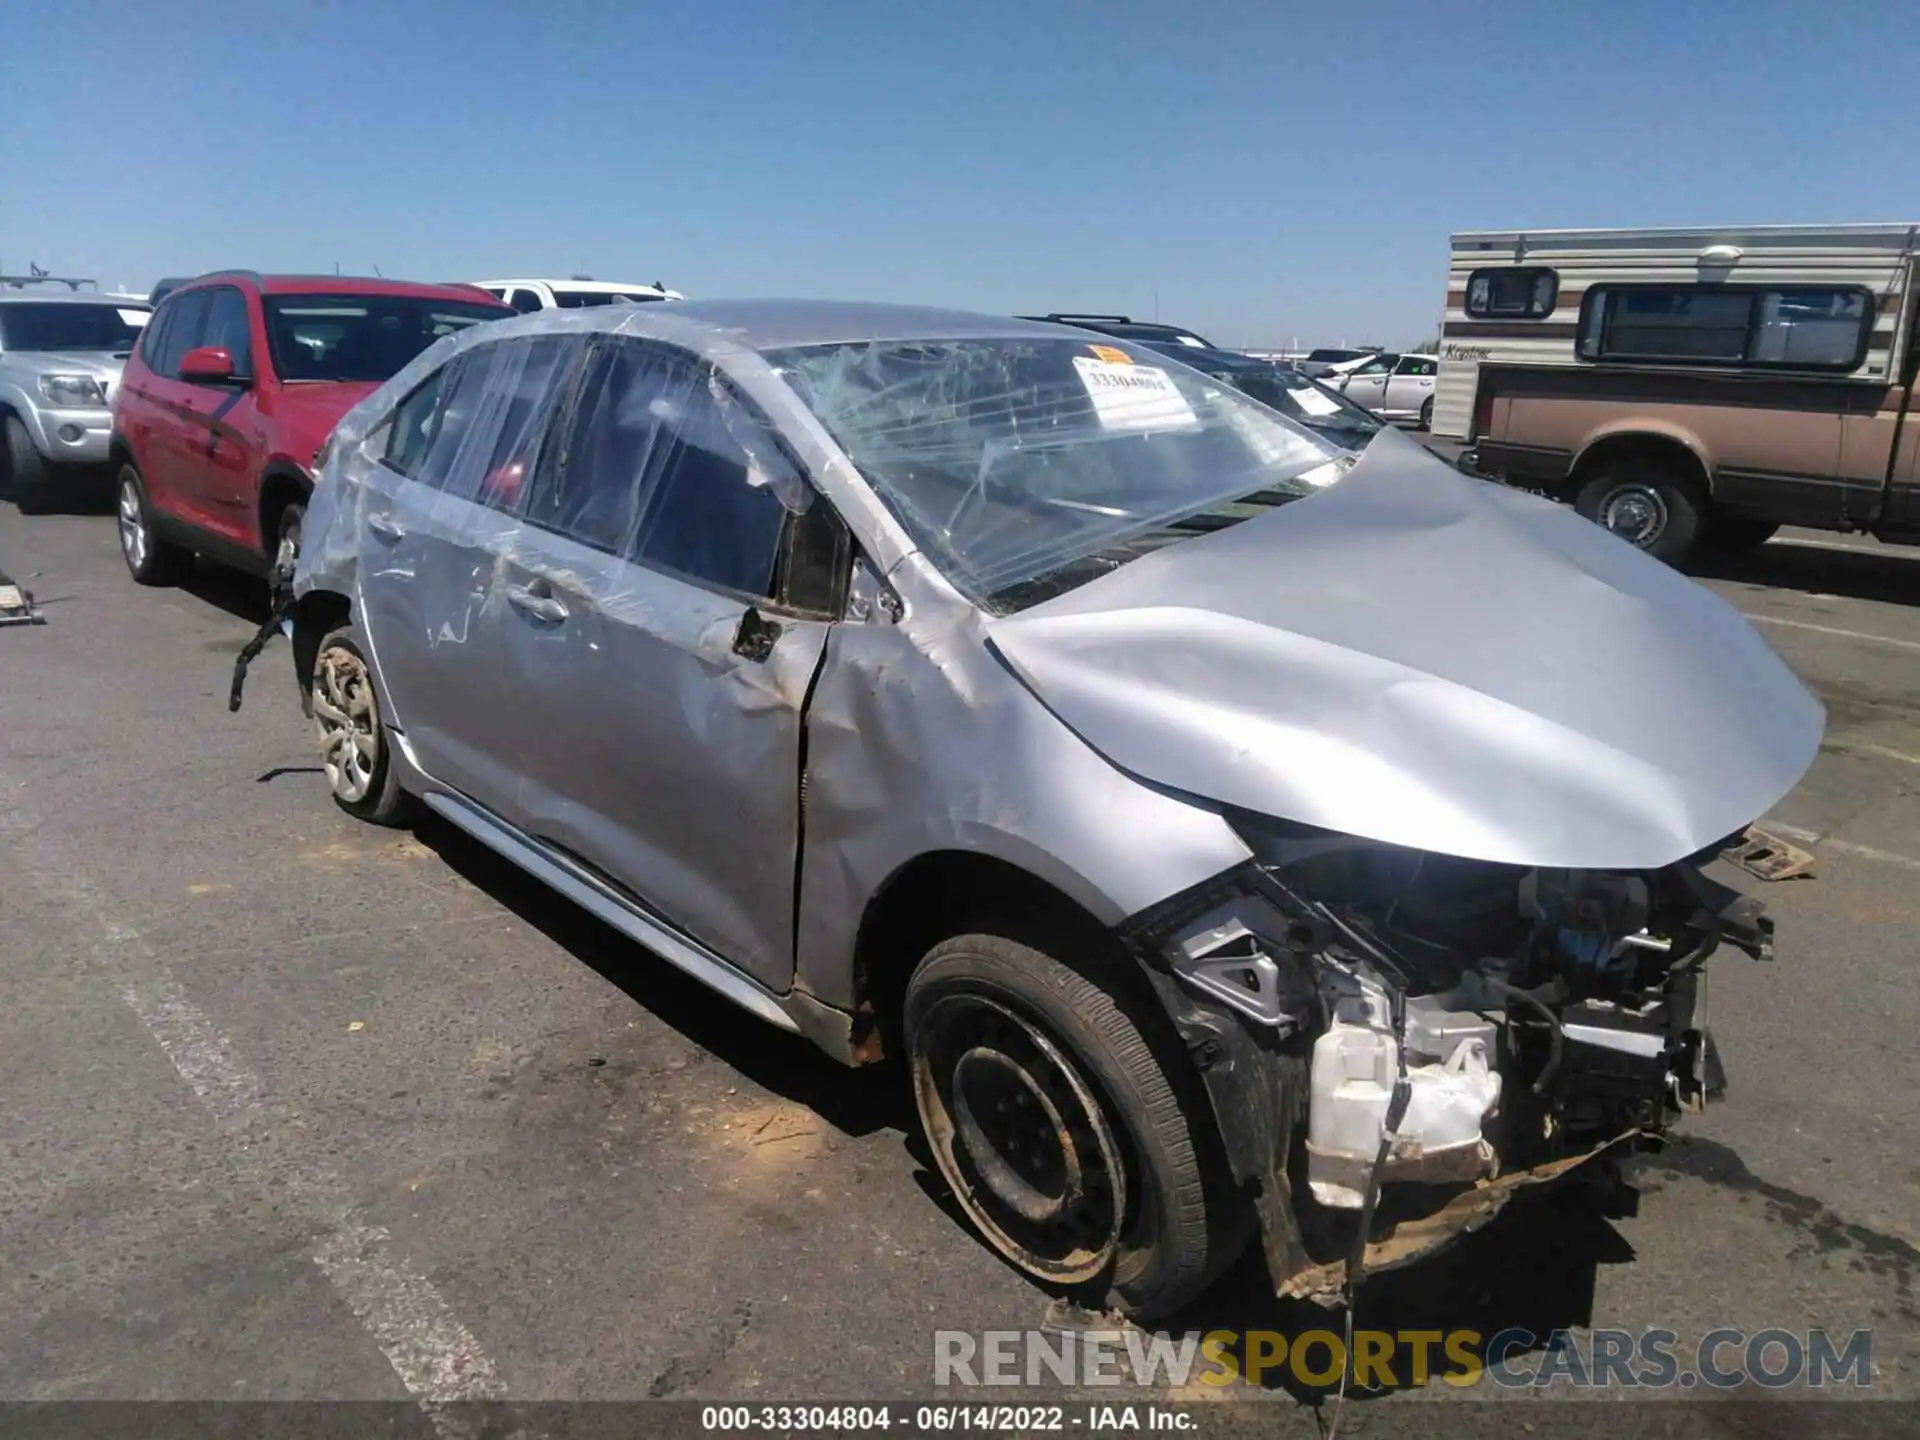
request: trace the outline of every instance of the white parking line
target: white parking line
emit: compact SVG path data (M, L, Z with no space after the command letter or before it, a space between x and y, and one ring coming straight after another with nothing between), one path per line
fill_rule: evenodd
M1920 553L1909 550L1903 554L1902 547L1854 545L1838 542L1790 537L1776 537L1768 542L1769 547L1787 546L1880 556L1895 559L1920 558Z
M92 968L106 975L174 1068L233 1142L226 1157L250 1189L292 1200L317 1235L310 1257L366 1329L443 1440L466 1440L473 1432L466 1418L442 1406L505 1398L492 1362L431 1281L408 1266L386 1229L366 1222L346 1197L341 1182L286 1140L300 1131L290 1107L272 1100L263 1081L239 1060L231 1043L186 994L166 964L131 926L108 919L79 947ZM15 875L47 898L65 902L78 917L111 916L112 901L79 878L79 869L44 838L32 847L36 874ZM0 831L40 829L40 821L15 806ZM74 927L84 937L85 921Z
M1919 871L1920 859L1877 848L1831 838L1820 832L1779 822L1769 818L1760 822L1759 828L1775 833L1783 838L1817 845L1839 853Z
M1920 642L1902 639L1751 612L1742 612L1747 618L1758 623L1795 629L1920 652Z
M1910 753L1874 744L1840 740L1832 743L1845 752L1871 755L1911 765L1920 766L1920 755Z

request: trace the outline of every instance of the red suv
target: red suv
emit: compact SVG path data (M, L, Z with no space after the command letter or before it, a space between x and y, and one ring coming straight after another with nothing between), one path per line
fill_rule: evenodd
M117 508L122 553L136 582L161 585L179 578L196 552L259 574L296 553L316 454L342 415L435 340L468 326L515 313L476 288L335 277L271 276L228 270L202 276L170 292L149 322L115 392L110 456L119 469Z

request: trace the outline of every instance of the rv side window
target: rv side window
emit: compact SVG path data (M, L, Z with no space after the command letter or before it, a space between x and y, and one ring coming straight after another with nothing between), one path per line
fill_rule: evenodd
M1535 266L1476 270L1471 275L1467 286L1465 308L1469 317L1541 319L1553 313L1557 296L1557 273L1551 269Z
M1864 360L1875 310L1868 291L1851 287L1731 288L1721 286L1677 285L1591 288L1585 298L1577 346L1581 359L1654 363L1685 363L1772 368L1853 370Z

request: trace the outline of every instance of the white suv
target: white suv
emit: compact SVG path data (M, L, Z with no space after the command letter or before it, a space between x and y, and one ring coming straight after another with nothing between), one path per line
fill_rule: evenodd
M562 279L503 279L472 282L523 313L550 308L572 308L685 299L682 294L658 284L625 284L580 278Z

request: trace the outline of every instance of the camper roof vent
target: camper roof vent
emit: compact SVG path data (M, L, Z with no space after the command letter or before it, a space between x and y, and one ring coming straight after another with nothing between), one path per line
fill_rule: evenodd
M1718 266L1734 264L1742 258L1744 252L1740 246L1728 244L1720 244L1707 247L1701 251L1698 258L1701 264Z

